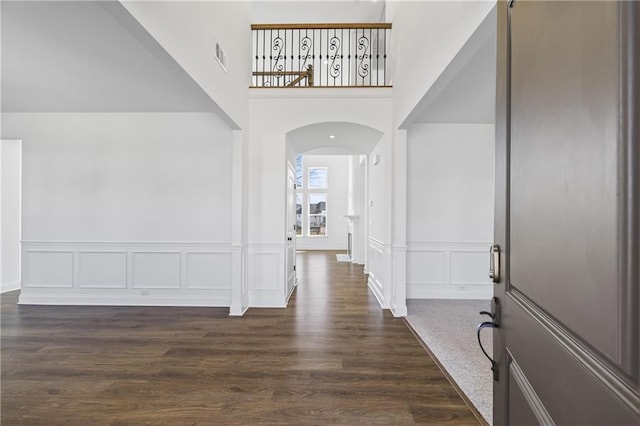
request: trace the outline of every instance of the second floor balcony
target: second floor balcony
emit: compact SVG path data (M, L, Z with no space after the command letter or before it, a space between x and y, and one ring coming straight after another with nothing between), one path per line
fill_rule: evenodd
M387 53L391 27L391 23L371 23L367 24L252 24L253 62L252 87L388 87L390 82Z

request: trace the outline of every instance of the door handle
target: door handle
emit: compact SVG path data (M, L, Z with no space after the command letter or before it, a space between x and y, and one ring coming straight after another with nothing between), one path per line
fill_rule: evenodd
M499 368L498 364L495 360L491 358L484 348L482 343L481 336L481 331L486 328L497 328L497 326L494 322L486 321L478 325L477 330L477 337L478 343L482 352L487 359L491 362L491 370L493 374L493 381L499 381Z
M498 244L493 244L490 248L490 263L489 278L495 283L500 283L500 248Z

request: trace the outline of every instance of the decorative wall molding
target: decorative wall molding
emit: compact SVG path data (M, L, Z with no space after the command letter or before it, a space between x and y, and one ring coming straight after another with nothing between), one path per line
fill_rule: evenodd
M248 270L248 244L233 244L232 249L231 261L232 263L232 297L230 309L230 316L242 316L249 309L249 293Z
M249 307L286 307L286 299L285 288L286 281L285 266L286 244L284 243L250 243L248 246L248 263Z
M391 249L393 266L393 283L391 291L391 296L390 309L394 317L403 317L407 315L406 292L406 260L407 246L401 245L391 245Z
M168 242L30 241L22 241L22 248L22 290L19 303L26 304L136 305L159 306L229 306L231 294L231 245L223 243L197 242Z
M490 242L409 242L407 250L407 299L433 298L466 299L490 299L493 293L493 287L488 277L489 263L488 247Z
M78 251L78 278L77 280L79 288L116 288L127 289L128 256L126 251L84 251Z
M229 307L229 292L220 290L193 292L174 292L150 291L150 295L142 295L138 292L132 293L123 291L119 292L94 291L90 292L84 291L69 291L65 289L61 291L53 291L46 289L36 292L23 290L20 295L19 304L47 305L120 306L171 306L194 307Z
M368 252L368 256L367 271L369 275L368 278L368 286L378 301L381 307L384 308L384 290L383 285L384 263L384 244L380 241L370 237L368 240L368 244L367 248Z
M363 99L374 98L390 99L392 96L392 89L388 87L362 88L337 88L325 87L320 89L308 88L301 90L289 88L271 88L267 89L253 88L249 90L249 95L250 99L266 99L299 98L346 98L350 99L359 98Z

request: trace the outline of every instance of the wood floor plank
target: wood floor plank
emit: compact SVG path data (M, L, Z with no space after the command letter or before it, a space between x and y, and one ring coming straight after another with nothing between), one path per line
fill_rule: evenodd
M308 252L298 254L299 285L286 309L250 309L243 318L229 317L227 308L16 306L18 292L5 293L1 302L1 423L5 425L227 425L246 424L345 425L480 424L404 323L381 309L368 288L362 267L335 261L335 252Z

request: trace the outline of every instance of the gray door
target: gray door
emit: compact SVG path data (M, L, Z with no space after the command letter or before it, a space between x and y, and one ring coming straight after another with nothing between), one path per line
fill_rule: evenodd
M501 307L499 328L494 329L494 352L499 372L494 390L494 424L528 425L533 424L616 425L640 424L639 361L639 222L639 94L640 2L519 1L498 3L498 106L496 128L496 243L500 248L495 294Z

